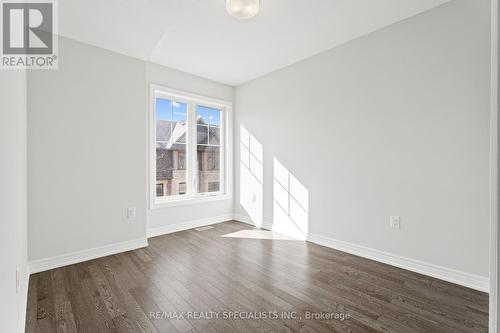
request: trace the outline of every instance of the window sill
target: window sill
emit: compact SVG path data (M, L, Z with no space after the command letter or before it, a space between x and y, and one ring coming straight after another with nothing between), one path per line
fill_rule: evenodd
M174 199L156 199L152 204L150 208L153 210L178 206L190 205L201 204L211 202L228 200L232 199L231 195L227 194L221 194L217 195L209 196L211 195L191 197L179 199L178 198Z

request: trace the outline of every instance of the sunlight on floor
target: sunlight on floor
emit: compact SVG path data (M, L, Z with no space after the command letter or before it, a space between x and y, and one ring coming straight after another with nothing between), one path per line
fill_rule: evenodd
M302 240L299 238L285 235L277 232L260 229L252 229L250 230L242 230L232 233L221 236L221 237L234 238L260 239L273 240Z

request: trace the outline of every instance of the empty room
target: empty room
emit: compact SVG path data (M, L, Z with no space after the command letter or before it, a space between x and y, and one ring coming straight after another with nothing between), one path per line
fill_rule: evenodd
M405 333L500 332L498 218L498 0L0 0L0 333L109 332L197 333L214 332L310 333L335 332Z

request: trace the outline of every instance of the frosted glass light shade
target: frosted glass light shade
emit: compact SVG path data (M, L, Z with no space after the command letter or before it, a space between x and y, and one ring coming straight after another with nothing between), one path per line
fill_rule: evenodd
M258 14L260 7L260 0L226 0L226 9L229 14L235 18L244 19L252 18Z

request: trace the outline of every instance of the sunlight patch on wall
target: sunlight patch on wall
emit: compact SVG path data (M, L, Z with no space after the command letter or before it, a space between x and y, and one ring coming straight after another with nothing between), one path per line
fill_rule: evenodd
M244 126L240 126L240 203L247 213L252 221L257 227L261 227L263 222L263 147L260 143Z
M274 192L273 209L273 219L272 230L294 237L302 239L306 238L309 231L309 192L301 182L286 168L275 158L273 168L274 173L273 188Z

